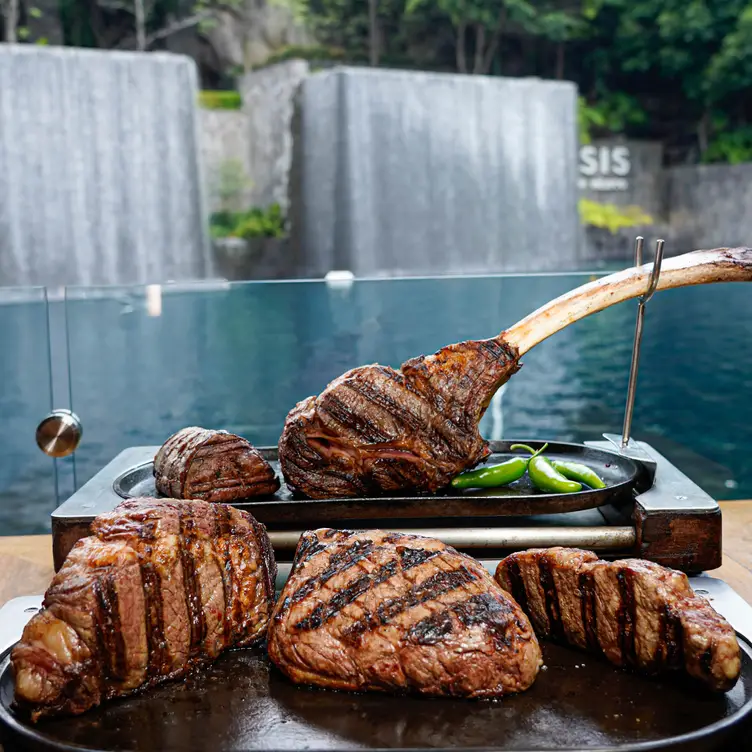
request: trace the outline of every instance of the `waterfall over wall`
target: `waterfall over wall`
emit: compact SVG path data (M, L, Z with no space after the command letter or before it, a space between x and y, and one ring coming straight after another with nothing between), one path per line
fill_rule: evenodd
M335 269L349 269L358 275L538 271L571 268L578 258L581 234L577 209L577 168L576 85L566 82L384 70L338 68L306 77L299 94L291 184L294 252L313 276Z
M0 45L0 285L118 284L201 278L209 273L208 239L197 139L197 74L191 58L161 53L125 53L19 45Z

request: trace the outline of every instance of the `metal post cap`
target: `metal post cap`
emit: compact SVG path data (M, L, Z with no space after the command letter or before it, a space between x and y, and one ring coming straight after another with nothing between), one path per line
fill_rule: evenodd
M42 452L52 457L60 458L70 455L77 449L82 437L82 426L79 418L72 411L65 409L56 409L51 412L41 421L36 430L36 442Z

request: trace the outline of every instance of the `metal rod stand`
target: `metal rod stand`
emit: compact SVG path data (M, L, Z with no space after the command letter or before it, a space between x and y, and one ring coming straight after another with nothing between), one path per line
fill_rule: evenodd
M621 441L622 451L629 446L634 407L641 343L644 325L646 304L653 295L657 287L660 274L664 248L664 240L658 239L656 246L653 267L647 290L639 299L633 346L624 419ZM642 236L637 236L635 246L635 266L642 266L643 258L643 248L644 240Z

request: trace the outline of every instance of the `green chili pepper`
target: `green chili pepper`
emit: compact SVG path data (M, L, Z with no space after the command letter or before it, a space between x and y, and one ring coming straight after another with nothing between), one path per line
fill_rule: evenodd
M589 467L580 463L560 461L551 461L554 468L562 475L571 480L578 481L594 489L601 489L606 487L606 483Z
M528 468L528 473L535 486L540 490L555 493L571 493L581 491L582 485L578 482L569 480L558 472L547 458L540 456L531 458Z
M497 465L485 467L456 476L451 482L452 487L461 489L470 488L492 488L507 485L522 477L525 473L532 458L519 456ZM536 456L537 452L524 445L512 445L511 450L522 446ZM538 451L539 452L546 448L547 444Z

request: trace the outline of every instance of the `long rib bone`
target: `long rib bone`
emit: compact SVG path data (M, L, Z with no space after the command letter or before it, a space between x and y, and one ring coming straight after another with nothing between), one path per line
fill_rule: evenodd
M647 264L640 267L633 267L605 277L577 288L544 305L501 334L499 339L516 348L520 356L542 341L569 325L592 314L629 299L639 297L647 290L653 264ZM741 247L695 251L663 261L657 290L661 290L717 282L752 281L752 248Z

